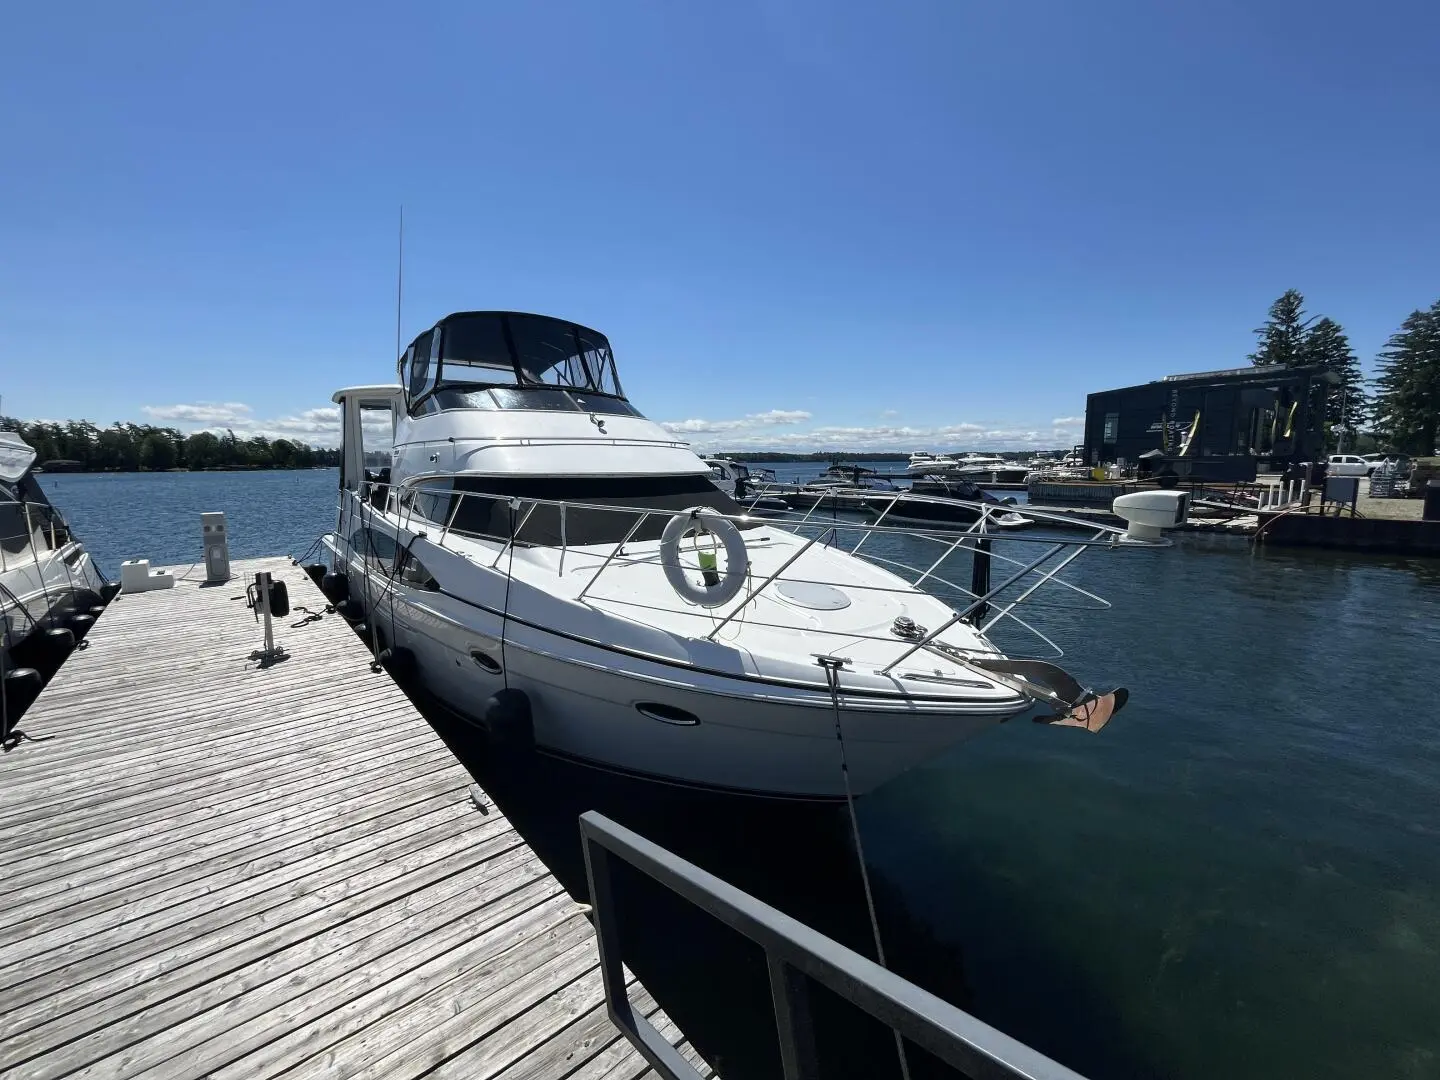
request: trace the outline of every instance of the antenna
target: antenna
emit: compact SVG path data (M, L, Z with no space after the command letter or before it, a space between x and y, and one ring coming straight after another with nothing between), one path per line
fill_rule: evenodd
M399 214L396 316L395 355L398 359L401 353L403 284L404 244L404 209L401 203Z

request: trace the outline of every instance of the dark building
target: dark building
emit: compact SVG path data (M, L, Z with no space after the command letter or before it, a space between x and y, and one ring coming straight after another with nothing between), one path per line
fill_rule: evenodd
M1087 399L1084 452L1088 464L1135 463L1143 474L1174 474L1208 480L1252 480L1258 471L1281 471L1295 463L1321 460L1325 452L1325 404L1330 389L1339 378L1325 367L1288 368L1265 366L1170 376L1148 384L1090 394Z

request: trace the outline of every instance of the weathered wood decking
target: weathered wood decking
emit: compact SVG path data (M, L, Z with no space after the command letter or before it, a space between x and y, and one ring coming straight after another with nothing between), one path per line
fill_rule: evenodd
M238 563L230 584L200 588L198 567L169 591L123 596L111 606L23 720L24 740L0 759L0 1076L306 1077L627 1078L647 1075L645 1063L606 1018L592 927L577 906L488 798L485 813L469 797L470 776L387 675L371 673L367 652L337 614L294 628L299 612L276 623L290 659L263 670L248 659L262 634L237 596L259 568L286 579L293 603L321 611L324 601L305 575L283 558ZM640 987L631 992L687 1052L682 1039Z

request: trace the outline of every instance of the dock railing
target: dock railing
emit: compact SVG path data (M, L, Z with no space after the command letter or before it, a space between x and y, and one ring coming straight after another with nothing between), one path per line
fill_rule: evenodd
M581 816L580 827L607 1005L612 1021L666 1080L702 1080L701 1075L629 1002L611 876L614 860L621 860L758 945L765 952L785 1080L821 1080L810 1006L810 989L818 983L966 1076L991 1080L1082 1080L1080 1075L824 935L593 810Z

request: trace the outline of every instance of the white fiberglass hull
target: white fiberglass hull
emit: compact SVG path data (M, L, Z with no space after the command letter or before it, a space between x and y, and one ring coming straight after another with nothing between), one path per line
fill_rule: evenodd
M580 638L562 628L537 625L486 607L483 592L470 603L442 593L395 587L382 575L366 576L362 559L342 557L353 597L360 599L386 645L409 650L419 684L443 705L462 716L479 720L491 695L506 687L524 692L530 701L536 749L595 766L670 783L770 797L838 799L846 796L833 705L817 664L815 686L789 685L666 662ZM967 702L843 692L839 704L852 794L860 795L1026 709L1026 703L1011 698Z

